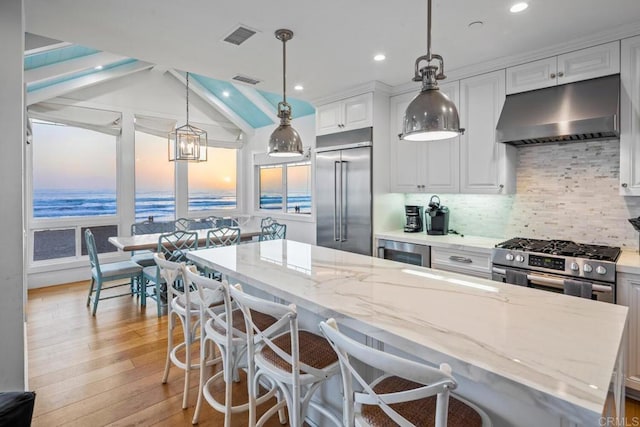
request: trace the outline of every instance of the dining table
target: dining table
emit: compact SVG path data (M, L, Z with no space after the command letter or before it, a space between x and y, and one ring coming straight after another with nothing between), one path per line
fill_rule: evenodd
M161 235L167 233L154 233L152 234L144 234L128 236L112 236L108 238L108 241L115 246L118 250L126 252L132 251L151 250L157 250L159 239ZM260 236L260 230L247 228L240 231L240 241L243 242L251 241L255 237ZM194 232L198 234L198 246L204 246L206 242L208 232L213 229L201 229L197 230L185 230L189 232Z
M490 415L494 427L585 426L614 425L624 412L624 341L628 309L622 306L533 289L346 252L291 240L271 240L239 245L190 251L187 256L192 262L217 270L232 283L241 283L245 291L297 305L301 326L317 331L319 321L333 316L341 327L366 345L433 364L449 363L458 384L456 393L482 407ZM342 403L339 383L319 393L324 404L339 411Z

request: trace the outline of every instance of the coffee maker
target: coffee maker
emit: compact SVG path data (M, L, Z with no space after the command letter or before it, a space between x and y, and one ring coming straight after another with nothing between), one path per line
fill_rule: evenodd
M431 198L425 213L425 221L427 225L427 234L432 235L444 235L448 234L449 224L449 209L445 206L441 205L439 197L435 195L431 197Z
M407 205L405 206L406 220L406 225L404 228L404 232L423 232L423 224L422 220L423 212L423 206Z

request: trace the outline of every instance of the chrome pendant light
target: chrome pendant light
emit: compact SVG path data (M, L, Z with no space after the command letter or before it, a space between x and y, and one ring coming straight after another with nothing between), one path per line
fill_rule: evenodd
M189 74L187 71L186 76L186 124L177 128L169 133L168 138L169 161L184 161L199 162L207 160L207 132L189 124Z
M444 94L438 88L437 80L445 80L443 59L440 55L431 53L431 0L428 0L428 23L427 54L416 59L415 64L415 72L413 81L423 82L421 92L412 100L406 110L403 123L403 129L399 139L411 141L426 141L447 139L452 138L464 132L460 127L458 112L454 103ZM440 66L430 64L434 60L438 60ZM426 61L424 68L419 68L422 61Z
M279 29L274 33L277 39L282 41L283 47L283 101L279 102L277 116L281 119L280 124L273 132L270 137L268 148L268 155L276 157L289 157L298 156L303 154L303 145L299 134L290 124L292 110L290 105L286 102L286 42L293 38L293 32L287 29Z

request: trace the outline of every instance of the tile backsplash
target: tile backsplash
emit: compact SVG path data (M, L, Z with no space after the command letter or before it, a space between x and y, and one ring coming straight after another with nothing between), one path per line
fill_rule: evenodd
M619 165L620 149L618 140L607 140L522 147L518 148L517 187L516 195L495 195L439 194L442 204L450 208L450 228L464 234L501 238L524 237L573 240L577 242L619 246L632 250L638 250L638 234L626 219L640 216L640 197L624 197L619 195ZM405 203L427 206L431 194L405 194Z

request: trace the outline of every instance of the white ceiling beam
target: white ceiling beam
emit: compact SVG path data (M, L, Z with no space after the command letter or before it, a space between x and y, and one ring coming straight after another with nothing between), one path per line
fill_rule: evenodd
M272 119L272 118L277 116L277 111L256 89L242 84L232 83L233 86L248 99L268 117Z
M27 70L24 73L26 84L39 83L51 79L65 76L100 66L105 66L129 58L124 56L103 52L72 59L49 65Z
M252 136L255 132L252 126L236 113L227 106L224 102L195 80L191 79L189 86L192 91L224 116L228 120L242 130L246 135ZM174 69L171 69L167 72L182 83L186 85L186 77Z
M125 65L79 77L75 79L60 83L31 92L28 92L26 101L27 105L31 105L43 101L57 97L84 88L145 70L152 68L153 64L141 61L137 61Z

